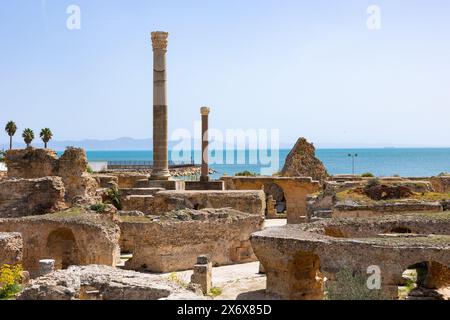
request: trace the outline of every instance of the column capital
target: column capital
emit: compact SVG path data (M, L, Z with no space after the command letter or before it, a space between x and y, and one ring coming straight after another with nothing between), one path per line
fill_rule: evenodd
M210 108L208 107L201 107L200 110L201 115L209 115L210 111Z
M168 32L156 31L157 32L152 32L151 35L153 50L167 50L168 40Z

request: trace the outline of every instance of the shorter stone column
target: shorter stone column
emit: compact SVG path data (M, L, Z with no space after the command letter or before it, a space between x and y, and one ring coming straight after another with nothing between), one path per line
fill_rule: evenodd
M197 263L194 267L194 271L191 277L191 283L196 284L200 286L202 291L205 295L209 293L211 289L212 285L212 263L208 255L202 255L197 257Z
M39 267L40 267L39 271L39 275L42 276L46 275L55 271L55 260L51 259L42 259L44 260L39 260Z
M202 107L200 111L201 112L202 124L202 155L201 174L200 181L209 181L209 177L208 150L209 141L208 132L209 128L208 119L210 111L210 108L206 107Z

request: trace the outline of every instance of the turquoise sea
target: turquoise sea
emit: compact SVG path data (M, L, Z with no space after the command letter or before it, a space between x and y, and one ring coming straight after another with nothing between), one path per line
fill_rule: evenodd
M450 172L450 148L436 148L432 149L424 148L387 148L383 149L317 149L317 156L325 165L330 174L347 174L352 173L352 159L348 154L358 154L355 158L355 174L369 172L379 176L397 175L415 177L436 175L442 172ZM235 151L234 154L226 151L220 157L216 154L212 154L215 158L222 158L227 164L213 164L210 166L218 172L213 176L218 177L224 174L230 175L245 170L259 173L262 165L250 160L258 157L258 151ZM90 162L104 161L152 161L152 151L88 151L87 155ZM279 150L278 171L282 168L289 150ZM196 163L200 163L200 152L193 152L192 155L183 157L188 161L193 157ZM180 161L178 157L175 161Z

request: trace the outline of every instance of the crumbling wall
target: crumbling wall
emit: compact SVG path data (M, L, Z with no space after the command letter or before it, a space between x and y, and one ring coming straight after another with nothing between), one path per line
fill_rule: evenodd
M13 265L18 264L22 262L22 251L23 247L22 238L20 233L4 233L0 232L0 266L6 264Z
M332 210L332 218L355 217L368 217L389 215L402 213L425 212L429 212L431 213L443 211L443 206L441 202L434 202L415 200L408 199L404 201L388 202L378 201L371 203L359 203L351 201L342 201L335 204Z
M8 150L5 154L5 162L8 169L7 173L9 178L16 178L31 179L49 176L57 176L59 169L58 159L56 154L54 151L47 149L41 149L28 148L24 149L20 149Z
M84 149L68 147L59 160L55 152L47 149L39 149L29 148L17 150L10 150L6 152L5 160L8 170L8 177L13 178L32 179L53 176L57 176L61 177L65 188L65 197L67 204L86 203L93 203L101 200L96 195L98 184L87 171L88 163Z
M101 264L115 266L119 260L120 252L119 245L120 231L119 227L115 224L100 220L87 215L71 216L71 214L65 216L55 215L38 216L13 219L0 219L0 231L5 232L18 232L22 235L23 241L23 265L25 270L30 271L31 275L36 275L39 270L39 260L44 259L55 259L57 268L67 267L69 264L77 265Z
M221 208L232 208L244 212L263 216L265 211L266 204L263 190L245 191L216 191L212 190L194 191L193 190L187 191L182 190L176 191L160 191L154 188L140 189L139 194L128 195L122 196L122 209L126 211L140 211L146 214L155 215L159 215L173 210L188 209Z
M143 180L148 180L150 176L149 174L140 173L128 172L124 172L116 173L112 172L108 174L115 175L118 179L118 184L119 188L135 188L138 181Z
M66 201L73 204L78 203L94 203L101 200L96 196L96 192L98 185L96 181L87 171L88 163L85 151L79 148L67 148L63 155L59 158L59 170L58 175L62 177L66 190Z
M445 193L449 193L450 191L450 176L440 176L436 177L432 177L430 180L436 192Z
M247 213L264 216L266 202L264 192L261 190L247 191L162 191L155 194L154 199L155 201L154 214L161 212L167 212L186 208L191 209L218 208L230 208Z
M64 185L60 177L45 177L47 178L29 179L11 179L0 181L0 217L17 217L35 215L39 215L57 211L66 207L65 202L65 190Z
M114 188L118 189L118 177L113 175L99 174L92 174L93 178L95 179L97 183L100 188L112 189Z
M122 218L124 222L120 222L122 247L130 249L134 257L125 264L128 269L139 270L147 270L155 272L167 272L191 269L199 255L209 255L214 265L224 265L256 261L249 239L251 234L256 231L261 230L263 221L261 216L244 213L230 209L207 209L199 211L189 210L174 211L161 216L154 220L141 218L134 220L133 217Z
M91 265L87 266L73 266L66 270L60 270L33 280L29 284L18 296L18 300L152 300L165 299L169 300L184 299L200 299L197 295L172 281L158 276L105 266L99 265Z

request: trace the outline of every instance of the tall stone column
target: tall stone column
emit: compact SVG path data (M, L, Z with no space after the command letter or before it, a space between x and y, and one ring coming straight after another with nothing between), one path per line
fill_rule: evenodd
M168 180L170 177L170 173L168 169L168 124L167 101L167 85L166 62L166 58L168 39L168 32L152 32L151 36L153 49L153 124L153 168L150 180Z
M209 174L208 153L208 147L209 143L208 130L209 128L208 119L210 111L210 108L206 107L203 107L200 109L202 121L202 157L201 174L200 181L209 181Z

